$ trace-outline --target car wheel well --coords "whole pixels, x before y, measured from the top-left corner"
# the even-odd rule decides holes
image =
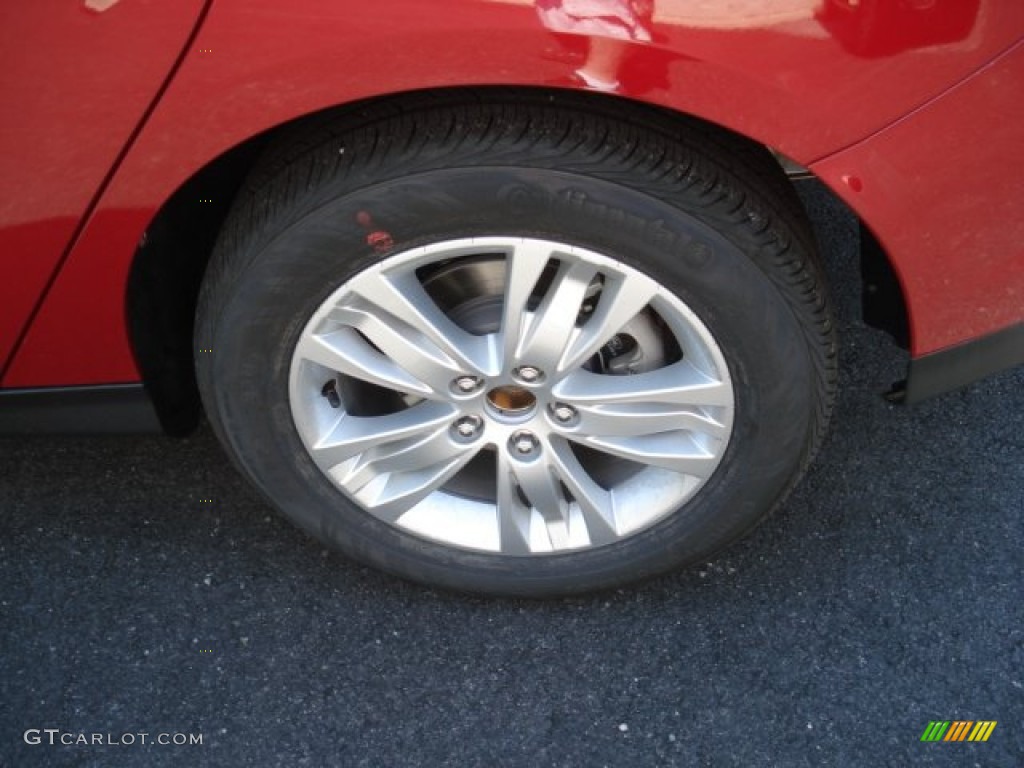
[[[201,407],[194,371],[195,356],[205,352],[194,349],[192,337],[197,298],[207,264],[222,225],[240,188],[260,184],[250,173],[259,158],[263,169],[290,162],[307,150],[302,139],[328,124],[346,125],[417,107],[492,102],[559,103],[566,109],[592,109],[640,119],[655,112],[670,116],[682,125],[701,124],[703,134],[742,153],[765,154],[768,148],[752,139],[692,116],[605,94],[551,89],[549,88],[452,88],[396,94],[328,109],[294,119],[251,138],[220,155],[190,177],[163,204],[149,226],[134,257],[127,286],[126,315],[133,350],[148,393],[154,403],[165,432],[172,435],[189,434],[199,422]],[[886,290],[872,297],[886,303],[874,316],[887,318],[894,335],[905,334],[906,312],[898,282],[893,277]],[[807,173],[781,161],[773,165],[757,163],[760,167],[778,169],[768,181],[783,194],[793,194],[786,176],[796,180]],[[874,274],[894,275],[886,255],[874,238],[863,238],[871,247],[871,259],[861,262],[876,267]],[[267,164],[267,154],[274,154],[274,163]]]
[[[201,408],[194,372],[195,350],[192,343],[192,331],[198,293],[207,262],[232,201],[263,143],[262,136],[230,150],[194,174],[165,202],[151,222],[137,248],[128,277],[125,308],[127,325],[134,355],[147,392],[155,407],[163,430],[173,436],[187,435],[198,425]]]

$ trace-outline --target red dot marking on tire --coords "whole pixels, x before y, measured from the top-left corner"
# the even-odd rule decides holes
[[[394,247],[394,240],[390,233],[384,230],[374,229],[368,233],[366,240],[367,244],[373,248],[376,252],[382,253],[387,251]],[[369,230],[375,226],[371,215],[365,211],[359,211],[356,215],[357,224]]]
[[[367,242],[376,252],[380,253],[388,251],[393,247],[394,243],[392,236],[387,231],[374,231],[367,235]]]

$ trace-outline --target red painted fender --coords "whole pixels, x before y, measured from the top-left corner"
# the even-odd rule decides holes
[[[225,151],[261,131],[321,109],[382,95],[432,88],[480,85],[604,88],[622,97],[657,104],[712,121],[780,150],[815,171],[850,202],[887,246],[908,291],[917,355],[985,333],[1021,317],[1020,284],[1002,274],[1020,263],[1019,249],[1008,248],[1002,220],[985,200],[994,195],[1021,195],[1010,177],[1020,156],[1020,99],[1006,95],[1022,81],[1018,54],[1005,54],[1024,34],[1024,4],[994,0],[916,0],[895,5],[887,0],[752,0],[728,4],[728,13],[712,0],[658,0],[626,34],[611,30],[573,34],[584,13],[557,24],[530,0],[381,0],[368,5],[325,0],[215,0],[180,67],[103,191],[2,380],[5,387],[132,381],[138,378],[124,323],[124,286],[137,243],[158,209],[190,175]],[[966,168],[975,202],[950,208],[937,198],[955,189]],[[997,275],[983,277],[958,262],[981,252],[997,254],[984,263]],[[950,235],[949,217],[960,217],[960,231],[971,232],[970,253]],[[930,273],[936,264],[958,281],[952,288]],[[967,110],[995,110],[1003,125],[991,127],[989,112],[963,113]],[[957,158],[931,154],[956,147]]]

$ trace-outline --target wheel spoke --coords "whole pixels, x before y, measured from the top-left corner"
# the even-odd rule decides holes
[[[402,324],[365,306],[358,306],[363,302],[354,302],[351,306],[336,308],[331,315],[331,319],[359,331],[388,358],[413,378],[429,388],[435,394],[446,393],[450,382],[464,371],[463,367],[414,328]]]
[[[732,406],[731,386],[727,383],[708,376],[684,360],[663,368],[628,376],[601,375],[582,370],[572,371],[554,388],[553,393],[559,399],[577,406],[606,404],[617,405],[628,403],[659,403],[690,406]]]
[[[613,542],[618,536],[612,494],[598,485],[586,471],[565,440],[556,437],[551,440],[551,463],[559,478],[579,505],[587,530],[591,546]]]
[[[658,284],[644,275],[636,273],[629,276],[606,277],[596,309],[575,335],[558,364],[558,371],[566,371],[580,366],[603,347],[619,330],[649,304],[658,292]]]
[[[393,390],[423,396],[431,394],[432,388],[416,378],[377,350],[352,328],[344,327],[325,334],[311,334],[303,337],[297,345],[295,355],[316,363],[336,372]]]
[[[458,442],[451,437],[449,425],[444,424],[428,434],[418,434],[405,439],[391,441],[372,447],[335,468],[334,474],[347,489],[354,493],[381,476],[405,473],[417,473],[442,465],[446,466],[457,460],[459,466],[464,465],[479,451],[480,442],[469,444]]]
[[[556,371],[576,331],[577,319],[589,287],[598,273],[596,268],[589,263],[562,261],[549,289],[536,310],[525,318],[526,330],[515,354],[517,359],[545,370]]]
[[[552,549],[566,549],[569,545],[569,506],[559,482],[548,463],[542,459],[528,462],[513,462],[513,473],[520,489],[533,508],[542,517]]]
[[[578,442],[591,448],[645,465],[660,467],[679,473],[703,479],[708,478],[718,463],[718,455],[702,447],[687,432],[674,432],[632,437],[579,437]]]
[[[530,540],[530,528],[531,508],[522,502],[518,490],[518,486],[511,460],[503,452],[499,450],[497,465],[496,511],[499,531],[500,551],[506,555],[527,555],[531,553]]]
[[[461,451],[447,450],[448,456],[441,460],[419,468],[377,474],[357,492],[352,495],[376,516],[388,522],[395,522],[418,503],[437,490],[471,460],[477,451],[463,447]],[[427,454],[419,453],[405,457],[412,461],[426,461]]]
[[[489,366],[489,349],[485,339],[468,333],[449,319],[426,292],[413,270],[390,274],[373,272],[363,274],[353,283],[352,292],[364,300],[363,311],[376,317],[379,322],[393,327],[396,332],[414,338],[417,345],[427,339],[443,357],[468,372],[483,373]]]
[[[702,433],[717,439],[725,439],[730,431],[723,423],[701,412],[696,408],[690,408],[661,403],[625,403],[618,405],[605,405],[585,406],[578,409],[580,425],[573,431],[587,436],[630,437],[683,430]]]
[[[522,327],[529,299],[551,257],[551,249],[535,241],[528,241],[517,244],[508,254],[506,262],[506,276],[502,328],[502,339],[501,346],[504,360],[513,360],[516,348],[521,340]]]
[[[425,401],[410,408],[386,415],[370,417],[358,417],[344,414],[330,431],[311,447],[312,458],[326,472],[375,446],[419,436],[429,436],[440,426],[449,424],[457,413],[453,406],[431,401]]]

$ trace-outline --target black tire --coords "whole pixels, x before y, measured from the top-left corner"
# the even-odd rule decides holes
[[[359,561],[423,583],[479,593],[526,596],[564,595],[614,586],[704,559],[745,532],[777,506],[807,466],[824,434],[834,394],[836,346],[822,278],[802,209],[767,152],[721,132],[651,110],[612,111],[604,101],[565,96],[542,104],[510,95],[490,94],[410,104],[400,113],[380,107],[286,137],[268,150],[234,206],[204,280],[197,318],[196,347],[214,352],[197,356],[197,376],[208,416],[233,459],[279,510],[308,532]],[[313,313],[341,284],[390,255],[449,239],[494,235],[555,240],[607,255],[653,278],[697,315],[724,354],[735,397],[731,436],[715,471],[680,510],[612,543],[545,555],[509,556],[445,545],[376,518],[343,493],[309,457],[289,407],[289,374],[294,347]]]

